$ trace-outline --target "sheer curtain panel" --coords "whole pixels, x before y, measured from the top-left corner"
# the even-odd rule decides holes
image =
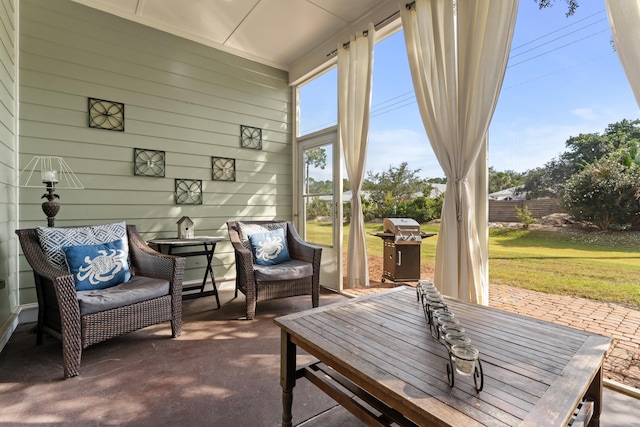
[[[478,225],[483,223],[482,218],[476,218],[477,202],[488,197],[486,184],[478,185],[479,172],[473,173],[479,154],[486,156],[485,140],[504,76],[515,24],[518,0],[417,0],[409,10],[403,3],[400,7],[406,45],[416,98],[428,138],[447,179],[447,183],[436,256],[435,284],[445,295],[486,305],[488,301],[488,281],[486,251],[480,244]]]
[[[369,127],[373,62],[373,49],[375,41],[375,30],[373,24],[369,24],[367,35],[352,36],[348,46],[338,46],[338,108],[339,126],[347,173],[352,192],[351,207],[351,223],[348,242],[348,251],[346,275],[348,288],[353,288],[369,286],[369,277],[366,247],[366,236],[360,195],[365,169]]]
[[[606,0],[606,4],[614,45],[637,102],[640,106],[640,0]]]

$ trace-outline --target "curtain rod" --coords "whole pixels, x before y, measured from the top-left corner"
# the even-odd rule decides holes
[[[383,19],[374,25],[374,29],[379,29],[377,28],[399,15],[400,11],[397,11]],[[409,10],[415,5],[415,1],[406,4],[405,7]],[[337,53],[338,49],[334,49],[334,50],[327,54],[326,57],[331,57]],[[349,47],[351,41],[348,41],[342,44],[343,48]],[[364,36],[368,36],[368,29],[362,32]]]

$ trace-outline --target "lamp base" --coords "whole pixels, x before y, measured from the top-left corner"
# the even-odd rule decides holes
[[[60,204],[55,200],[60,198],[58,195],[54,193],[55,189],[55,182],[49,182],[45,182],[47,192],[40,198],[45,198],[48,200],[42,203],[42,209],[47,217],[47,222],[49,227],[54,227],[55,216],[56,216],[60,209]]]
[[[48,227],[54,227],[54,221],[56,216],[60,209],[60,205],[56,200],[47,201],[42,203],[42,209],[45,214],[47,218]]]

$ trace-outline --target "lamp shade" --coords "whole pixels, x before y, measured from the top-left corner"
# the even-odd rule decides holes
[[[42,188],[43,184],[51,183],[58,189],[84,189],[83,185],[62,157],[52,156],[34,156],[23,169],[18,177],[16,184],[21,187],[33,187]]]

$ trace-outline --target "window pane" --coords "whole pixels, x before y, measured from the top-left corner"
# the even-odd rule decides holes
[[[299,94],[300,111],[299,116],[300,124],[299,135],[305,135],[333,126],[337,125],[337,68],[334,67],[322,75],[300,87]]]
[[[304,160],[304,170],[303,197],[305,209],[306,232],[305,240],[314,243],[329,246],[333,246],[333,207],[334,203],[333,195],[332,152],[333,144],[323,145],[323,146],[304,150],[303,156]]]

